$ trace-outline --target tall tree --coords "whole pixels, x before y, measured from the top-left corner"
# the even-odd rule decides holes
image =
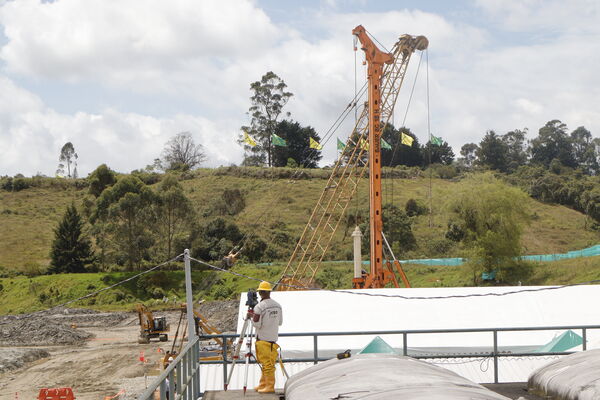
[[[71,204],[67,209],[61,221],[58,226],[54,231],[55,235],[50,254],[51,262],[48,273],[77,273],[86,272],[86,266],[92,263],[94,259],[90,241],[83,233],[83,222],[74,204]]]
[[[573,144],[571,138],[567,132],[567,126],[559,120],[553,120],[546,123],[545,126],[539,129],[538,137],[534,138],[530,144],[531,162],[540,164],[548,167],[553,160],[557,159],[562,165],[573,168],[577,167],[577,163],[573,154]]]
[[[186,227],[189,227],[195,216],[194,209],[191,202],[185,195],[181,186],[175,177],[169,174],[161,182],[158,187],[157,198],[157,211],[156,226],[160,237],[165,249],[165,257],[170,258],[173,254],[173,244],[176,237],[184,233]]]
[[[508,148],[507,144],[503,141],[501,136],[497,135],[494,131],[490,130],[486,134],[480,143],[476,152],[479,164],[494,170],[503,171],[503,172],[507,170],[507,158]]]
[[[108,187],[112,185],[116,182],[116,176],[114,172],[105,164],[101,164],[90,174],[88,178],[89,186],[88,192],[97,198]]]
[[[460,153],[462,156],[464,164],[465,167],[469,168],[473,167],[474,164],[477,158],[476,155],[476,151],[478,150],[478,146],[474,143],[465,143],[461,148]]]
[[[65,172],[65,165],[67,169],[67,178],[74,178],[78,177],[72,174],[71,167],[73,164],[73,171],[75,175],[77,174],[76,170],[78,154],[75,151],[73,144],[70,142],[68,142],[61,148],[61,152],[59,158],[59,164],[55,175],[64,176]]]
[[[447,142],[444,141],[441,145],[433,144],[429,141],[428,141],[423,148],[422,152],[423,156],[423,165],[427,167],[430,163],[433,164],[439,164],[450,165],[454,160],[454,153],[452,149]]]
[[[397,129],[391,124],[386,124],[381,137],[393,148],[391,150],[382,148],[381,155],[381,165],[393,167],[399,165],[414,166],[418,166],[422,165],[423,159],[422,149],[417,137],[408,128],[404,127]],[[412,137],[413,141],[412,146],[401,145],[401,134],[403,133]]]
[[[256,146],[251,146],[246,143],[244,147],[246,154],[244,164],[249,165],[262,165],[266,162],[267,166],[272,166],[273,156],[273,151],[272,136],[276,131],[278,119],[283,112],[284,107],[293,95],[291,92],[286,91],[287,86],[283,80],[273,72],[269,71],[262,77],[260,81],[253,82],[249,87],[253,94],[250,98],[251,104],[248,114],[251,116],[251,122],[249,126],[242,126],[241,129],[249,135],[257,142]],[[240,143],[245,143],[243,134],[240,138]],[[289,117],[290,113],[285,113]]]
[[[599,168],[596,153],[596,147],[593,142],[592,133],[582,126],[574,130],[570,135],[573,146],[573,155],[575,160],[585,173],[590,175],[598,172]]]
[[[297,165],[306,168],[317,168],[318,162],[322,157],[320,149],[310,148],[310,140],[311,138],[318,142],[321,140],[319,136],[311,126],[303,127],[297,122],[282,120],[277,125],[276,134],[286,141],[287,146],[278,146],[273,149],[273,153],[272,166],[282,167],[287,165],[290,158],[294,160]]]
[[[96,201],[96,211],[92,218],[92,222],[98,221],[103,225],[112,238],[111,242],[118,252],[116,258],[118,262],[126,261],[130,268],[139,263],[143,259],[149,257],[148,250],[153,244],[153,239],[150,230],[153,221],[152,206],[156,200],[155,193],[138,178],[133,176],[122,176],[112,187],[105,189]]]
[[[507,167],[507,171],[515,171],[518,167],[526,164],[528,156],[527,155],[526,142],[525,138],[527,131],[527,127],[522,130],[517,129],[508,132],[502,136],[502,140],[507,147],[506,157]]]
[[[167,170],[190,170],[195,168],[201,164],[206,158],[202,144],[195,144],[195,143],[190,132],[181,132],[170,139],[166,144],[162,154],[164,168]]]
[[[469,262],[474,268],[475,280],[478,273],[485,271],[497,271],[500,279],[504,281],[515,282],[524,276],[526,271],[522,266],[515,263],[515,258],[522,254],[521,237],[524,223],[529,219],[527,210],[528,196],[521,190],[501,182],[490,173],[467,178],[454,190],[449,206],[453,216],[448,226],[458,226],[459,231],[463,232],[465,245],[470,251],[471,258]]]

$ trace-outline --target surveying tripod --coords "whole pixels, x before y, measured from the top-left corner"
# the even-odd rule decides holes
[[[225,383],[224,384],[224,389],[226,392],[231,380],[236,363],[239,359],[240,352],[245,338],[247,351],[245,357],[245,367],[243,392],[246,393],[247,389],[248,374],[250,359],[253,356],[262,371],[262,367],[252,352],[252,340],[254,328],[251,321],[254,308],[258,302],[257,295],[254,290],[249,290],[246,304],[248,307],[248,311],[243,324],[235,350],[232,355],[232,364]],[[288,379],[290,377],[284,367],[280,352],[278,359],[283,372]]]
[[[236,345],[235,351],[232,355],[232,364],[226,381],[224,385],[224,390],[227,391],[229,383],[230,383],[237,360],[239,360],[240,351],[244,341],[246,338],[247,350],[245,357],[245,364],[244,383],[243,390],[245,395],[247,388],[248,373],[250,357],[256,358],[252,352],[252,348],[253,326],[251,322],[251,313],[258,302],[256,291],[250,290],[247,295],[247,300],[246,304],[248,307],[248,311],[244,321],[240,335]]]

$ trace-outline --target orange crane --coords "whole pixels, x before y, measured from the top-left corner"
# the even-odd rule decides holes
[[[389,53],[382,52],[371,40],[363,26],[359,25],[352,32],[360,41],[366,57],[368,77],[368,101],[362,108],[354,129],[354,135],[350,135],[344,152],[333,167],[332,173],[284,270],[278,287],[281,291],[311,286],[360,180],[369,167],[370,193],[370,272],[352,280],[354,288],[379,288],[391,283],[399,287],[392,265],[388,262],[383,269],[383,251],[384,245],[381,192],[381,155],[380,140],[383,127],[390,120],[411,56],[415,50],[426,50],[429,41],[423,36],[402,35]],[[399,262],[394,260],[395,265],[405,286],[411,287]],[[363,162],[365,146],[358,145],[366,140],[369,144],[368,149],[369,155],[368,162]]]

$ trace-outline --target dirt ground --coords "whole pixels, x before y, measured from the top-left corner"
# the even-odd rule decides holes
[[[155,312],[155,316],[166,315],[171,327],[168,343],[153,341],[149,344],[138,344],[139,327],[137,313],[99,313],[89,310],[59,310],[51,315],[20,316],[16,317],[8,316],[0,318],[0,399],[36,399],[40,388],[71,387],[78,400],[96,400],[115,395],[122,390],[126,392],[117,399],[135,399],[160,372],[159,362],[166,350],[171,350],[172,342],[180,315],[179,311]],[[224,332],[236,331],[238,300],[206,303],[196,307],[215,327]],[[139,361],[142,354],[145,362]]]

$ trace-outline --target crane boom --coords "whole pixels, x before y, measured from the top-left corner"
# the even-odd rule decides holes
[[[358,288],[373,287],[382,287],[390,281],[399,286],[392,271],[384,271],[382,264],[383,258],[381,198],[381,171],[380,140],[382,127],[391,119],[396,101],[405,75],[409,60],[414,51],[426,49],[429,41],[423,36],[402,35],[394,46],[391,53],[381,52],[366,34],[366,30],[361,25],[353,29],[353,34],[357,35],[367,55],[369,78],[369,101],[361,106],[360,113],[353,131],[355,135],[350,135],[345,148],[334,166],[330,177],[289,260],[280,280],[279,290],[306,288],[311,286],[361,178],[370,166],[371,271],[369,275],[362,278],[355,279],[354,286]],[[369,162],[364,161],[365,147],[358,145],[367,139],[369,144]]]

